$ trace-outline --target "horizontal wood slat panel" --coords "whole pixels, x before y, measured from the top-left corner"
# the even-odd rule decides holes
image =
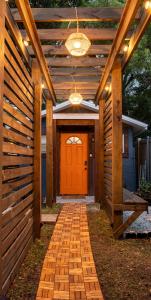
[[[19,190],[12,193],[8,196],[2,199],[2,211],[3,211],[9,208],[9,206],[12,206],[17,202],[24,196],[28,194],[30,192],[32,192],[33,186],[32,182],[31,184],[28,185],[20,189]]]
[[[23,219],[25,215],[29,215],[31,217],[33,213],[32,209],[30,208],[28,208],[24,210],[11,221],[13,222],[10,222],[3,227],[2,230],[2,240],[5,240],[11,232],[19,222]]]
[[[24,58],[29,66],[30,66],[30,57],[26,48],[23,42],[21,34],[17,27],[15,21],[14,23],[14,18],[13,18],[8,5],[7,7],[6,5],[6,19],[7,27],[8,25],[10,32],[11,30],[11,34],[12,34],[17,46],[20,50]]]
[[[14,178],[22,176],[33,173],[33,167],[29,166],[30,167],[23,167],[17,168],[7,169],[3,170],[3,181],[9,180]]]
[[[18,188],[18,189],[20,188],[24,185],[32,182],[33,180],[33,176],[31,175],[29,175],[21,179],[17,179],[17,180],[5,183],[2,186],[2,193],[3,195],[11,192],[15,189]]]
[[[23,147],[19,145],[14,144],[7,142],[3,142],[3,147],[2,149],[4,153],[21,154],[29,156],[32,156],[33,154],[33,149],[25,147]]]
[[[33,125],[31,121],[26,118],[23,114],[14,108],[13,107],[9,102],[8,104],[5,100],[3,104],[3,109],[13,116],[14,117],[21,122],[30,129],[33,130]]]
[[[28,100],[32,103],[33,103],[33,97],[27,89],[23,83],[21,79],[21,78],[23,79],[24,77],[23,76],[19,77],[17,73],[15,71],[11,64],[9,62],[7,58],[5,56],[5,63],[4,61],[5,68],[10,75],[13,79],[17,85],[19,89],[23,92],[27,99]]]
[[[116,34],[116,29],[109,28],[103,28],[99,29],[93,28],[80,28],[80,32],[85,34],[90,40],[101,40],[105,41],[108,40],[112,40],[115,38]],[[75,28],[64,29],[60,28],[58,29],[38,29],[38,33],[40,40],[63,40],[63,41],[67,40],[67,39],[71,33],[75,33]],[[21,32],[24,38],[28,37],[25,30],[21,30]]]
[[[9,210],[4,213],[3,212],[2,219],[2,224],[4,227],[7,223],[12,221],[13,219],[14,218],[26,208],[28,207],[32,204],[33,200],[33,194],[29,196],[23,200],[15,206],[13,208],[12,206],[10,210]]]
[[[12,231],[3,241],[2,252],[2,256],[10,246],[20,233],[23,229],[28,221],[32,216],[32,211],[30,210],[29,209],[23,218],[22,216],[22,218],[18,224],[16,224],[16,226]]]
[[[20,143],[26,145],[24,146],[29,146],[33,147],[33,141],[32,139],[28,139],[28,138],[12,130],[6,129],[8,128],[3,127],[3,137],[8,139],[14,142]]]
[[[20,133],[24,133],[25,135],[30,137],[33,138],[33,132],[29,129],[23,125],[17,122],[17,120],[16,120],[12,117],[8,115],[8,114],[4,112],[3,115],[3,122],[7,125],[20,132]]]
[[[29,84],[31,84],[31,86],[32,86],[31,82],[32,83],[30,75],[26,68],[22,59],[19,53],[18,52],[16,47],[9,34],[7,30],[5,30],[5,35],[6,41],[10,48],[13,53],[13,54],[15,57],[23,72],[25,76],[28,80]]]
[[[32,113],[33,111],[33,107],[32,103],[28,100],[24,94],[21,89],[20,90],[15,82],[5,70],[5,81],[7,84],[8,86],[9,84],[10,89],[14,90],[17,94],[18,96],[30,110]]]
[[[25,86],[28,91],[29,91],[32,96],[33,96],[33,92],[34,92],[33,88],[29,82],[26,78],[20,66],[16,61],[8,47],[6,43],[5,44],[5,54],[8,60],[14,69],[15,71],[18,75],[22,81],[22,82]]]
[[[15,93],[9,89],[10,88],[6,86],[8,85],[4,85],[4,96],[9,100],[21,111],[29,118],[32,120],[33,120],[33,114],[20,98]]]

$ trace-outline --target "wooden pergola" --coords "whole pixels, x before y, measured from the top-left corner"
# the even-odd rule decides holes
[[[50,207],[56,194],[53,190],[54,171],[53,166],[53,143],[52,108],[58,101],[67,100],[74,86],[72,76],[76,77],[76,85],[85,100],[94,100],[100,106],[100,129],[99,148],[100,154],[98,184],[99,201],[103,203],[111,220],[115,237],[120,237],[125,229],[147,208],[147,203],[133,200],[127,202],[123,202],[122,173],[122,72],[129,61],[151,19],[151,9],[145,9],[145,1],[135,0],[126,2],[124,9],[114,8],[78,8],[78,16],[79,22],[111,22],[111,28],[84,28],[80,30],[93,42],[86,56],[79,58],[70,57],[63,43],[71,32],[75,32],[75,28],[37,29],[37,23],[55,23],[62,22],[67,23],[76,21],[74,8],[31,8],[27,0],[16,0],[17,9],[10,10],[9,6],[5,0],[0,0],[0,7],[0,131],[0,154],[1,160],[0,179],[1,201],[0,210],[0,294],[5,294],[21,263],[33,237],[40,238],[41,180],[41,113],[42,99],[45,99],[47,112],[46,123],[47,146],[46,150],[47,180],[47,202]],[[130,210],[134,212],[124,224],[122,216],[124,210]],[[25,47],[24,40],[29,40],[29,46]],[[128,50],[124,52],[123,47],[128,44]],[[42,81],[45,85],[45,90],[42,89]]]

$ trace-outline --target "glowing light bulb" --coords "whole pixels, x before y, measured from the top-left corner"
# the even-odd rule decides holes
[[[76,49],[80,49],[81,45],[82,44],[78,41],[76,41],[74,42],[74,46]]]
[[[41,84],[42,90],[45,86],[44,83]]]
[[[124,52],[127,52],[128,50],[128,45],[125,45],[123,49]]]
[[[145,8],[146,10],[151,9],[151,1],[146,1],[145,4]]]
[[[29,44],[30,43],[26,40],[24,40],[24,45],[27,47]]]

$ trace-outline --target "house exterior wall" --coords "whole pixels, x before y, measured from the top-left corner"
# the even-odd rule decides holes
[[[123,157],[123,186],[129,190],[132,191],[136,191],[136,165],[135,156],[135,149],[133,143],[134,134],[133,133],[133,128],[129,126],[129,128],[127,125],[128,135],[128,153],[127,157]],[[42,155],[42,192],[43,202],[45,201],[46,191],[46,155],[44,152]],[[42,134],[45,135],[46,133],[46,120],[44,117],[42,120]]]
[[[133,140],[134,135],[133,134],[133,129],[132,127],[128,127],[128,156],[123,158],[123,183],[124,187],[131,191],[136,191],[136,165],[135,154],[135,150]]]

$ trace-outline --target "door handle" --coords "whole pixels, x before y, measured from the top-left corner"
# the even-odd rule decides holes
[[[87,161],[84,161],[84,165],[87,166]]]

